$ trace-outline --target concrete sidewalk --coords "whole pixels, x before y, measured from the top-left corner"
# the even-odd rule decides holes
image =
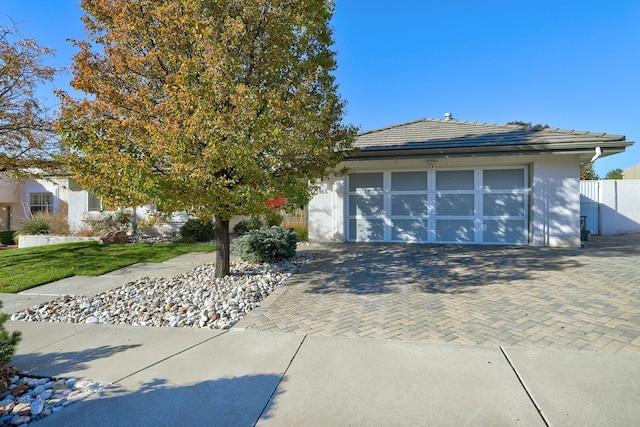
[[[38,422],[37,426],[142,426],[209,425],[236,426],[365,425],[634,425],[640,417],[640,353],[617,353],[517,347],[513,345],[468,345],[382,339],[355,338],[233,329],[229,331],[124,326],[25,322],[6,322],[7,330],[22,330],[23,337],[12,363],[23,371],[41,376],[74,377],[111,384],[107,389]],[[213,262],[213,254],[188,254],[162,264],[140,264],[97,278],[67,279],[14,295],[0,294],[7,312],[20,310],[65,294],[95,294],[143,276],[173,276],[203,263]],[[275,292],[265,301],[266,305],[277,296]]]
[[[112,384],[107,389],[38,422],[38,426],[165,426],[186,425],[259,426],[398,425],[634,425],[640,415],[640,397],[637,380],[640,376],[640,355],[477,346],[334,337],[323,337],[248,331],[227,331],[18,322],[8,322],[8,330],[21,329],[24,338],[13,361],[21,370],[40,375],[89,379]]]

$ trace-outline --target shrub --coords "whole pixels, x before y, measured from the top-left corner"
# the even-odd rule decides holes
[[[296,234],[293,230],[278,226],[271,227],[264,227],[250,231],[236,240],[236,252],[241,259],[256,262],[275,262],[295,256],[297,240]]]
[[[198,219],[189,219],[180,229],[180,235],[181,237],[179,241],[183,243],[207,242],[215,239],[216,230],[214,224],[210,221],[206,222]]]
[[[52,231],[52,219],[50,214],[42,212],[39,212],[32,215],[28,218],[22,220],[16,234],[27,235],[35,235],[50,234]]]
[[[127,231],[132,223],[132,213],[123,210],[119,210],[114,212],[102,213],[99,217],[87,219],[88,224],[95,233],[99,235],[105,235],[110,232],[117,231]]]
[[[54,215],[49,215],[50,234],[61,235],[68,235],[70,232],[69,228],[68,219],[65,214],[58,213]]]
[[[233,231],[239,236],[241,236],[249,232],[249,231],[263,227],[264,225],[259,217],[252,217],[252,218],[238,222],[234,227]]]
[[[21,341],[21,333],[18,331],[14,331],[10,334],[5,330],[4,325],[9,316],[5,313],[0,313],[0,367],[6,365],[11,359],[15,352],[17,344]],[[2,301],[0,301],[0,310],[2,307]]]
[[[14,245],[15,243],[13,236],[16,232],[15,230],[6,230],[4,231],[0,231],[0,244],[9,245]]]

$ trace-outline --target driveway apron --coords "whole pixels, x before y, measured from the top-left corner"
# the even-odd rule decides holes
[[[310,247],[318,256],[263,303],[262,307],[248,314],[235,328],[241,329],[329,336],[361,337],[451,343],[587,350],[613,352],[640,352],[640,234],[610,238],[595,236],[583,249],[540,248],[536,247],[397,244],[332,244]]]

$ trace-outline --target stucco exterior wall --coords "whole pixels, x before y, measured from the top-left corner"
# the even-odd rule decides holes
[[[508,156],[455,158],[431,160],[427,159],[413,160],[384,160],[351,162],[340,165],[354,172],[362,171],[401,170],[422,170],[451,168],[509,166],[527,166],[530,172],[531,188],[529,212],[530,226],[529,244],[535,246],[570,247],[580,247],[580,235],[579,224],[580,220],[579,159],[578,155],[539,155],[537,156]],[[337,241],[341,242],[345,240],[345,178],[334,178],[322,184],[322,190],[309,202],[309,237],[311,241]]]
[[[542,156],[534,162],[532,167],[531,226],[531,246],[566,247],[580,247],[580,199],[579,176],[579,156],[557,155]]]
[[[344,177],[332,177],[331,179],[321,184],[319,192],[315,195],[309,203],[308,216],[308,229],[310,241],[323,242],[334,241],[341,242],[345,241],[344,230]]]

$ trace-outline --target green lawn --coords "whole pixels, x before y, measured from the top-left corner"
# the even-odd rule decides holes
[[[66,244],[0,251],[0,293],[14,293],[46,283],[75,275],[82,276],[97,276],[139,262],[162,262],[179,255],[191,252],[207,252],[215,250],[215,245],[164,243],[147,243],[100,245],[96,242],[83,242]]]

